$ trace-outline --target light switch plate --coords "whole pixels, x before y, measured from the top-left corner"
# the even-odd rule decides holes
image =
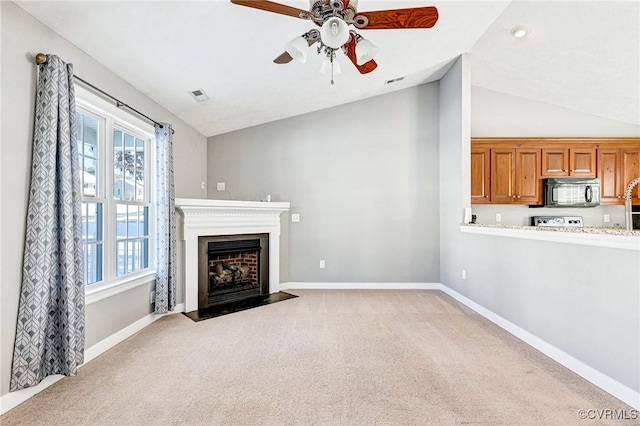
[[[291,214],[291,221],[294,222],[300,222],[300,214]]]
[[[225,191],[225,188],[226,186],[224,182],[217,182],[216,187],[217,191]]]

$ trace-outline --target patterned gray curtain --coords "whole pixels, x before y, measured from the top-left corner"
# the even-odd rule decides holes
[[[175,203],[173,163],[172,133],[170,124],[163,123],[155,126],[156,146],[156,185],[157,189],[156,196],[156,231],[157,235],[156,246],[156,288],[155,313],[164,313],[174,310],[176,302],[176,246]]]
[[[37,385],[47,376],[56,374],[75,375],[78,367],[84,360],[85,296],[81,218],[81,189],[76,132],[75,100],[72,64],[66,64],[56,56],[49,54],[47,62],[39,66],[36,101],[31,181],[27,214],[22,283],[14,349],[10,390],[13,391]]]

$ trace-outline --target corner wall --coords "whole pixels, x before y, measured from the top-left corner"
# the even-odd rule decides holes
[[[465,54],[459,58],[440,81],[440,135],[439,139],[440,153],[440,282],[445,285],[454,281],[460,275],[462,258],[460,252],[464,237],[458,229],[464,218],[464,208],[470,206],[470,72],[469,57]]]
[[[437,283],[439,279],[438,182],[438,83],[430,83],[353,103],[209,138],[208,161],[209,170],[208,183],[210,198],[229,198],[229,193],[216,191],[216,182],[224,182],[235,200],[252,200],[270,194],[274,200],[291,202],[291,213],[300,214],[300,222],[291,223],[289,214],[283,215],[281,282],[312,283]],[[326,260],[326,269],[319,269],[319,260]]]
[[[26,213],[30,180],[32,143],[36,81],[36,67],[32,57],[39,52],[58,54],[65,61],[74,64],[74,72],[85,79],[157,120],[173,123],[176,132],[174,139],[174,160],[176,195],[180,197],[205,198],[205,192],[199,184],[206,179],[206,138],[140,92],[122,80],[109,70],[25,12],[11,1],[1,1],[0,5],[1,25],[1,66],[2,116],[0,154],[1,176],[1,216],[0,269],[3,273],[0,288],[1,321],[0,332],[0,397],[8,393],[17,314],[21,282]],[[131,290],[89,305],[86,311],[86,344],[88,348],[148,315],[152,309],[149,303],[149,285],[142,285]]]

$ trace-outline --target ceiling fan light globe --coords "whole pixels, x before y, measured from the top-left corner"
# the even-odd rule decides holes
[[[331,73],[332,63],[331,65],[331,60],[329,56],[327,56],[323,61],[323,62],[319,71],[320,73],[325,74]],[[333,63],[333,74],[336,75],[341,74],[342,72],[339,62],[334,58]]]
[[[331,48],[335,49],[339,48],[349,40],[350,35],[348,25],[341,19],[337,17],[332,17],[324,22],[320,30],[321,39],[323,44]]]
[[[301,63],[305,63],[307,58],[308,42],[302,37],[296,37],[289,42],[285,44],[285,50],[290,56],[296,60]]]
[[[355,49],[356,57],[356,61],[357,65],[362,65],[371,60],[375,57],[379,50],[379,48],[370,41],[366,39],[361,39],[356,45]]]

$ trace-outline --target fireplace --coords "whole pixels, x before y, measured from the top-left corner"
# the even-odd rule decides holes
[[[261,202],[232,200],[188,199],[176,198],[176,208],[178,215],[176,224],[178,257],[178,276],[182,278],[184,285],[184,312],[198,311],[199,302],[199,282],[200,270],[199,247],[200,237],[225,237],[229,239],[255,239],[257,235],[267,235],[266,244],[261,243],[261,265],[267,264],[268,269],[261,269],[261,291],[264,291],[263,286],[268,286],[267,294],[278,293],[280,283],[279,271],[280,267],[280,215],[290,209],[289,202]]]
[[[198,309],[202,309],[216,305],[245,299],[249,297],[269,294],[269,234],[243,234],[226,236],[199,236],[198,241]]]

